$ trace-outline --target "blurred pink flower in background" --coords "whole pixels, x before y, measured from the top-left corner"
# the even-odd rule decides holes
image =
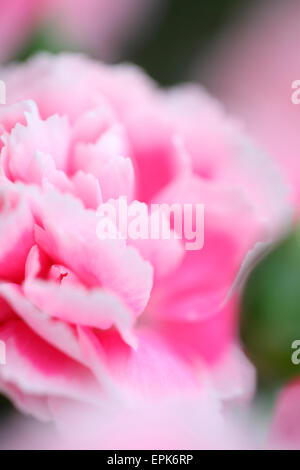
[[[118,57],[125,44],[143,32],[144,34],[150,31],[152,26],[159,22],[160,15],[165,4],[165,0],[118,0],[114,1],[106,0],[51,0],[49,6],[49,16],[53,15],[53,30],[60,36],[62,44],[69,44],[75,48],[91,52],[95,56],[108,59]]]
[[[98,57],[109,59],[117,57],[125,44],[137,34],[149,30],[152,23],[158,21],[164,1],[149,0],[20,0],[0,0],[0,61],[7,60],[17,53],[26,49],[26,45],[32,38],[37,30],[43,28],[48,38],[49,43],[63,48],[68,47],[87,51]]]
[[[300,61],[298,51],[300,32],[300,5],[298,0],[287,0],[283,1],[268,1],[247,11],[247,16],[234,27],[224,32],[212,53],[208,62],[205,79],[209,89],[224,102],[229,110],[244,120],[250,133],[264,149],[268,151],[275,160],[287,181],[291,186],[291,197],[298,213],[300,206],[300,140],[299,135],[300,113],[300,107],[292,103],[291,98],[293,91],[291,87],[293,81],[299,79]]]
[[[0,368],[0,388],[23,411],[43,420],[56,420],[64,436],[68,427],[77,433],[85,407],[98,410],[87,413],[87,426],[98,438],[89,437],[89,445],[111,447],[150,446],[173,447],[195,446],[211,448],[230,445],[230,436],[226,445],[223,405],[251,399],[254,388],[254,370],[237,345],[238,291],[231,287],[256,250],[279,235],[287,216],[286,188],[271,163],[242,132],[239,125],[225,114],[221,106],[198,86],[186,85],[163,91],[136,67],[128,65],[107,66],[76,55],[53,56],[42,54],[21,65],[11,65],[1,70],[1,77],[7,84],[7,106],[0,106],[1,160],[1,226],[0,275],[1,315],[0,338],[7,343],[6,365]],[[109,200],[117,200],[125,195],[130,203],[205,203],[205,241],[202,251],[184,251],[184,240],[100,240],[96,234],[98,206]],[[196,431],[192,440],[183,439],[182,421]],[[159,430],[162,407],[167,401],[170,406]],[[79,446],[82,435],[72,436],[69,440]],[[190,400],[196,404],[197,413],[190,413]],[[135,424],[129,433],[128,416]],[[155,431],[162,439],[153,440]]]
[[[6,60],[14,54],[16,50],[22,49],[24,40],[25,40],[30,36],[31,32],[34,27],[39,16],[39,12],[41,5],[45,2],[42,0],[1,0],[0,5],[0,61]]]
[[[269,445],[271,448],[290,449],[300,449],[300,382],[298,378],[288,385],[280,392],[275,409],[269,440]]]

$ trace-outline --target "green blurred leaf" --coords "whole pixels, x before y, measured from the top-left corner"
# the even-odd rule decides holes
[[[300,375],[300,365],[292,364],[292,345],[293,341],[300,338],[300,229],[297,229],[268,255],[253,271],[249,278],[243,294],[240,326],[242,339],[249,356],[257,368],[259,376],[262,382],[281,382],[289,378]]]

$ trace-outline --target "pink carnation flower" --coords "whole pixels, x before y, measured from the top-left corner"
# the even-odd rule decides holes
[[[144,427],[157,425],[162,402],[196,396],[205,415],[206,406],[201,397],[213,392],[212,417],[222,402],[250,398],[255,384],[253,369],[236,345],[237,290],[233,288],[258,249],[277,235],[286,216],[286,195],[281,180],[268,161],[245,136],[235,122],[228,118],[218,103],[197,86],[187,85],[163,91],[136,67],[128,65],[106,66],[80,56],[66,55],[58,56],[40,55],[25,64],[13,65],[2,70],[1,75],[7,86],[7,106],[0,106],[1,164],[0,339],[6,343],[6,365],[0,367],[0,387],[20,409],[44,420],[56,419],[65,424],[70,404],[96,408],[105,419],[100,431],[106,436],[105,445],[136,445],[136,431],[128,434],[128,415],[139,416],[139,409],[143,404]],[[97,235],[97,208],[109,200],[116,201],[125,195],[129,203],[205,203],[205,241],[202,250],[185,251],[183,240],[100,240]],[[182,420],[177,416],[168,440],[161,443],[172,447],[184,445],[179,439]],[[114,441],[117,427],[125,439]],[[200,440],[199,447],[214,445]],[[222,418],[218,410],[216,424]],[[194,420],[189,411],[186,420]]]

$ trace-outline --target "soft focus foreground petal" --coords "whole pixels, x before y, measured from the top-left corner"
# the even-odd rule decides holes
[[[51,427],[34,426],[33,422],[24,427],[21,422],[11,423],[10,429],[14,436],[6,445],[10,448],[25,448],[100,449],[200,449],[241,449],[253,447],[255,440],[250,440],[243,422],[236,421],[230,416],[224,417],[220,411],[218,402],[212,394],[206,388],[199,393],[186,393],[179,395],[175,393],[171,398],[160,400],[147,401],[139,400],[117,403],[113,400],[107,402],[106,407],[98,411],[92,407],[76,406],[76,404],[53,398],[50,403],[52,413],[56,415],[58,426],[58,434],[54,433]]]

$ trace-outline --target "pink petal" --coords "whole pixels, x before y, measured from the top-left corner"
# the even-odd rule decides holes
[[[41,396],[52,394],[59,397],[66,397],[78,400],[86,400],[97,403],[99,396],[99,386],[89,371],[48,344],[43,340],[33,333],[34,332],[20,320],[11,320],[0,327],[0,338],[6,342],[6,355],[7,363],[0,371],[1,380],[7,383],[12,384],[19,388],[21,391],[30,395]]]
[[[18,316],[41,338],[58,350],[70,357],[79,362],[83,362],[77,340],[76,334],[71,326],[56,319],[51,318],[48,313],[37,308],[33,304],[29,299],[24,296],[20,287],[14,284],[2,283],[0,285],[0,293],[2,297]]]
[[[27,298],[38,308],[51,317],[60,319],[70,324],[87,326],[102,329],[108,329],[115,325],[119,330],[124,339],[130,343],[133,342],[131,331],[133,320],[131,312],[127,310],[116,297],[100,289],[93,289],[88,291],[82,288],[57,284],[52,282],[39,280],[26,280],[24,287],[24,291]]]
[[[31,112],[25,112],[27,126],[17,123],[9,135],[5,137],[5,141],[9,171],[12,179],[30,182],[30,167],[33,158],[37,151],[43,154],[50,155],[53,160],[55,168],[66,171],[68,167],[68,150],[70,138],[70,128],[67,119],[55,115],[50,117],[45,121],[41,120],[36,106],[34,102],[30,102]]]
[[[111,198],[116,198],[122,195],[128,197],[131,201],[134,187],[134,173],[131,161],[128,157],[129,151],[127,143],[123,134],[123,130],[119,125],[115,125],[107,131],[103,133],[95,144],[79,144],[75,149],[74,166],[73,168],[82,170],[95,176],[99,182],[104,202]]]
[[[42,208],[41,216],[44,229],[37,227],[35,237],[38,245],[59,264],[66,266],[76,274],[86,285],[102,287],[118,294],[123,301],[137,314],[141,313],[147,304],[152,286],[152,266],[142,258],[135,248],[125,246],[124,241],[114,240],[101,240],[97,238],[96,229],[98,220],[95,212],[85,210],[80,203],[70,196],[62,196],[55,192],[50,192],[40,201]]]
[[[33,235],[33,227],[34,221],[28,206],[22,198],[8,187],[2,186],[2,190],[0,196],[2,200],[2,206],[0,214],[0,243],[1,247],[0,260],[0,276],[2,280],[20,281],[24,275],[26,258],[34,242]]]

